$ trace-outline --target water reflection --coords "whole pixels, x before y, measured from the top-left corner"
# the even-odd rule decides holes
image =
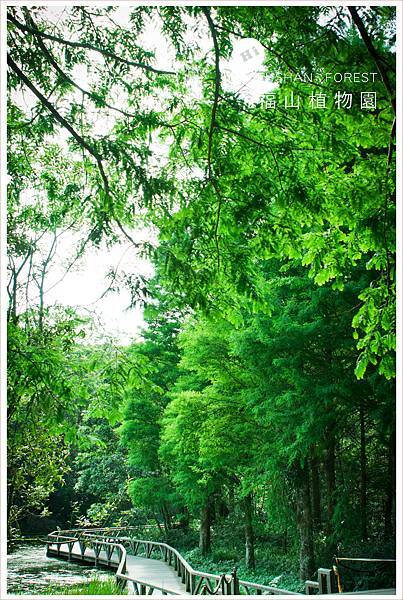
[[[78,584],[95,578],[105,580],[111,577],[110,573],[92,567],[83,567],[76,563],[46,557],[46,551],[45,544],[21,544],[7,556],[8,572],[8,594],[41,594],[51,585],[63,585]]]

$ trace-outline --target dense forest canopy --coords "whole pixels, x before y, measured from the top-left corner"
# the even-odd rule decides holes
[[[82,523],[155,522],[161,535],[191,549],[197,529],[200,557],[236,558],[243,569],[258,569],[269,547],[277,561],[271,573],[298,570],[303,581],[339,551],[393,554],[395,479],[394,379],[395,375],[395,8],[391,6],[346,7],[306,6],[131,6],[67,6],[63,7],[13,6],[8,8],[8,237],[9,533],[28,530],[36,515],[64,526]],[[110,271],[105,293],[129,288],[132,305],[143,305],[146,324],[141,338],[126,346],[108,337],[94,344],[89,317],[63,303],[48,303],[49,271],[59,261],[58,246],[63,236],[73,241],[64,266],[66,274],[84,261],[89,248],[122,242],[153,262],[154,276],[147,278],[135,272]],[[247,93],[240,77],[239,42],[257,39],[264,60]],[[141,242],[134,232],[143,227],[150,234]],[[246,548],[242,561],[236,539]]]

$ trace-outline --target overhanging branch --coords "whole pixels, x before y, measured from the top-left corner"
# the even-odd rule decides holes
[[[220,270],[220,254],[218,238],[218,231],[220,220],[222,204],[222,197],[220,193],[216,182],[213,176],[212,165],[212,149],[214,132],[217,127],[217,123],[216,119],[220,90],[221,79],[220,66],[220,55],[218,42],[215,27],[208,7],[200,7],[207,20],[213,41],[215,57],[215,82],[214,95],[208,139],[207,172],[208,178],[212,185],[218,197],[218,204],[216,220],[214,231],[214,236],[217,253],[217,262],[218,270]]]
[[[357,7],[349,6],[348,9],[351,15],[353,21],[356,26],[367,49],[374,61],[385,87],[390,97],[393,110],[396,115],[396,100],[394,91],[387,72],[380,56],[375,48],[366,28],[356,8]]]
[[[215,57],[215,84],[213,104],[209,131],[208,148],[208,175],[210,179],[212,176],[211,160],[212,158],[212,146],[214,131],[217,125],[216,120],[220,89],[221,78],[220,67],[220,56],[218,42],[215,27],[211,17],[210,12],[208,7],[202,7],[202,10],[208,22],[213,41]]]
[[[108,196],[110,195],[109,185],[103,166],[101,156],[70,124],[56,109],[53,105],[36,87],[17,65],[9,54],[7,57],[7,62],[10,67],[19,78],[49,111],[54,117],[72,136],[96,161],[104,184],[105,190]]]
[[[40,35],[36,34],[35,35],[38,45],[47,61],[48,61],[62,78],[86,96],[93,100],[98,100],[102,102],[106,108],[108,108],[130,118],[136,118],[136,115],[127,111],[118,108],[112,105],[107,102],[97,94],[89,91],[83,88],[79,85],[66,73],[62,69],[44,43]],[[32,18],[29,17],[32,24],[33,24],[32,28],[35,28]]]
[[[78,143],[83,148],[94,158],[97,164],[102,180],[105,194],[110,206],[111,215],[121,231],[128,240],[136,247],[138,246],[130,235],[126,232],[117,216],[113,214],[113,207],[111,203],[111,193],[109,183],[103,164],[102,158],[95,148],[90,145],[71,125],[57,110],[41,92],[36,87],[17,65],[11,56],[7,55],[7,62],[9,66],[19,78],[38,99],[49,111],[54,117],[72,136]]]
[[[17,20],[13,15],[9,14],[7,16],[8,20],[23,32],[41,36],[41,37],[70,47],[88,49],[99,53],[118,62],[160,75],[175,75],[176,72],[158,69],[144,63],[132,61],[117,55],[110,51],[86,42],[78,42],[67,40],[57,36],[46,33],[40,30],[26,25]]]

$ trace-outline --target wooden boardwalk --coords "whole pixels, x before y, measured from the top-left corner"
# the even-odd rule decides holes
[[[224,574],[218,575],[194,570],[179,552],[164,542],[137,539],[131,536],[133,528],[101,528],[92,530],[69,530],[53,532],[47,536],[47,556],[112,569],[115,573],[117,582],[122,586],[127,585],[129,595],[180,596],[199,595],[275,595],[300,596],[304,594],[271,586],[240,580],[234,570],[230,575]],[[333,594],[337,592],[336,580],[333,570],[320,568],[318,572],[318,581],[305,581],[305,594]],[[339,595],[395,595],[396,589],[383,589],[358,592],[342,593]]]
[[[186,595],[190,595],[186,591],[185,586],[174,570],[165,563],[155,559],[149,559],[142,557],[137,557],[128,555],[127,560],[127,568],[129,575],[133,575],[136,580],[145,581],[153,586],[158,586],[175,591],[177,594]],[[156,589],[153,593],[157,593]]]
[[[138,556],[133,556],[128,554],[126,558],[126,574],[131,578],[154,588],[151,595],[162,595],[158,588],[171,591],[172,593],[167,592],[166,595],[190,595],[186,590],[184,584],[174,569],[164,562],[160,560]],[[80,547],[79,542],[75,542],[72,547],[71,552],[64,550],[55,551],[51,547],[48,551],[48,557],[59,558],[76,561],[81,563],[96,564],[104,567],[111,568],[115,571],[119,563],[120,559],[116,551],[111,554],[109,559],[105,550],[101,550],[97,558],[93,549],[87,548],[83,559]],[[129,593],[134,592],[131,588],[130,582],[128,582],[128,589]]]

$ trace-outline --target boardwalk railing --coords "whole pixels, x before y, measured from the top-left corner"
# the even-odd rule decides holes
[[[127,573],[126,564],[128,552],[133,555],[143,555],[147,558],[158,558],[166,563],[174,569],[184,585],[187,592],[194,595],[303,595],[298,593],[275,587],[250,582],[239,579],[235,571],[229,575],[225,574],[218,575],[195,570],[177,550],[165,543],[139,539],[120,535],[121,530],[138,530],[138,528],[100,528],[96,529],[87,529],[55,531],[48,535],[47,546],[47,555],[51,556],[84,562],[89,562],[101,566],[117,568],[116,575],[117,581],[124,585],[128,583],[130,593],[142,595],[152,594],[154,589],[159,591],[163,594],[173,594],[178,595],[178,591],[139,580]],[[79,555],[73,553],[74,544],[78,544],[80,549]],[[100,556],[103,551],[105,556]]]
[[[195,570],[177,550],[165,543],[139,539],[130,536],[131,532],[138,535],[139,527],[110,527],[56,531],[48,535],[47,544],[47,556],[69,559],[115,569],[117,582],[123,586],[128,585],[129,593],[137,595],[151,595],[155,589],[163,595],[180,595],[181,591],[169,589],[165,586],[140,580],[127,571],[127,555],[141,555],[147,558],[156,558],[162,560],[174,569],[184,585],[186,592],[195,595],[305,595],[275,587],[240,580],[234,570],[230,575],[224,574],[218,575]],[[318,569],[318,580],[305,582],[305,594],[332,594],[341,591],[336,582],[337,570],[333,569]],[[372,594],[383,593],[392,594],[396,591],[391,589],[362,592],[350,592],[349,595],[367,593]],[[351,560],[370,560],[368,559],[347,559]]]
[[[81,530],[79,534],[75,537],[64,535],[65,531],[56,531],[48,535],[47,544],[47,554],[49,557],[64,558],[70,560],[77,560],[84,563],[88,562],[97,566],[116,569],[116,579],[118,583],[123,586],[128,585],[130,593],[141,595],[148,595],[152,594],[154,590],[160,591],[162,595],[177,595],[178,591],[154,584],[152,585],[127,574],[127,552],[125,546],[117,541],[107,541],[99,538],[95,535],[86,534],[85,530]],[[80,552],[78,555],[73,551],[75,544],[78,544]],[[100,554],[104,552],[105,557]],[[72,530],[68,532],[71,534]]]
[[[47,556],[54,556],[71,560],[77,559],[83,562],[89,562],[98,565],[109,567],[117,568],[117,575],[126,573],[126,568],[127,552],[125,547],[117,541],[109,542],[104,540],[92,539],[84,535],[75,537],[64,535],[64,532],[54,532],[48,535],[47,544]],[[78,554],[73,551],[75,544],[78,544],[79,550]],[[101,556],[102,550],[106,556]],[[62,549],[65,545],[65,550]]]
[[[165,543],[122,537],[118,540],[135,556],[141,554],[149,558],[156,555],[156,557],[165,562],[175,570],[185,586],[187,592],[195,595],[202,594],[214,594],[227,595],[250,594],[262,595],[262,593],[269,594],[284,594],[301,595],[295,592],[292,592],[271,586],[267,586],[238,579],[235,571],[230,575],[223,574],[217,575],[195,570],[177,550]]]

